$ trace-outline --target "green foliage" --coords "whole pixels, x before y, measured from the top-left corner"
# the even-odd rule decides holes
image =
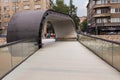
[[[78,30],[78,26],[81,25],[79,23],[80,21],[78,16],[77,15],[73,15],[71,16],[75,23],[75,27],[76,25],[75,29]]]
[[[69,9],[70,7],[69,13],[74,21],[75,23],[75,27],[76,25],[75,29],[78,30],[79,22],[80,22],[79,17],[78,18],[76,11],[77,13],[77,6],[76,8],[74,4],[73,6],[73,0],[70,0],[70,5]]]
[[[83,21],[80,25],[81,31],[83,32],[87,31],[87,27],[88,29],[87,24],[87,19]]]
[[[66,5],[65,5],[63,1],[56,0],[56,5],[53,6],[53,10],[67,14],[69,13],[69,7]]]
[[[79,21],[80,23],[79,16],[78,18],[76,11],[77,13],[77,7],[74,7],[76,6],[72,4],[73,2],[74,1],[70,0],[70,6],[66,6],[68,5],[64,4],[64,0],[56,0],[56,5],[53,6],[53,10],[67,14],[69,14],[72,18],[74,21],[76,26],[75,29],[77,30],[79,25]]]

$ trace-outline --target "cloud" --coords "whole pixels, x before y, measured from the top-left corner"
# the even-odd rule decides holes
[[[79,17],[84,16],[88,15],[87,14],[87,9],[86,8],[88,1],[89,0],[73,0],[73,4],[77,7],[78,7],[77,13]],[[67,5],[69,5],[69,1],[71,0],[64,0]],[[54,0],[54,1],[55,1],[56,0]]]
[[[73,0],[75,6],[78,7],[77,13],[79,17],[84,16],[88,15],[87,14],[87,8],[86,7],[88,3],[88,0]]]
[[[83,16],[87,16],[87,9],[86,11],[83,7],[83,9],[78,9],[77,14],[79,17]]]

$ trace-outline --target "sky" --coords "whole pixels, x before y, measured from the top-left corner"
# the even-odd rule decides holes
[[[77,7],[78,7],[77,11],[77,15],[80,17],[85,16],[87,15],[87,11],[86,7],[88,2],[88,0],[73,0],[73,4]],[[69,1],[71,0],[64,0],[65,2],[65,4],[69,4]]]
[[[78,7],[77,14],[79,17],[86,16],[87,15],[87,11],[86,6],[88,2],[88,0],[73,0],[73,4],[77,7]],[[69,0],[64,0],[66,4],[69,4]]]

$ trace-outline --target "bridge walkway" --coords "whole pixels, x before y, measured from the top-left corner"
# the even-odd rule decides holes
[[[5,80],[120,80],[120,72],[119,72],[100,59],[100,58],[95,55],[78,42],[76,41],[67,41],[69,42],[62,41],[56,42],[53,40],[44,40],[44,44],[43,48],[39,50],[28,59],[24,62],[18,67],[4,78],[2,79]]]

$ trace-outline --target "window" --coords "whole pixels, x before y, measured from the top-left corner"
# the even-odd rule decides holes
[[[120,3],[120,0],[111,0],[111,3]]]
[[[4,6],[3,9],[4,7],[4,11],[9,10],[9,6]]]
[[[8,27],[6,26],[8,26],[8,22],[4,22],[4,26]]]
[[[18,10],[20,8],[17,6],[13,6],[13,8],[12,6],[13,10]]]
[[[96,23],[101,23],[101,19],[96,19]]]
[[[4,2],[9,2],[9,0],[4,0]]]
[[[35,9],[40,9],[41,8],[40,4],[35,4]]]
[[[5,14],[4,17],[5,18],[9,18],[11,16],[9,14]]]
[[[118,13],[120,12],[120,8],[115,8],[115,12]]]
[[[108,23],[108,18],[98,18],[97,20],[96,18],[96,23]]]
[[[13,2],[19,2],[19,0],[13,0]]]
[[[28,2],[30,0],[23,0],[24,2]]]
[[[96,3],[97,4],[107,4],[108,3],[107,0],[97,0]]]
[[[108,19],[107,18],[103,18],[102,21],[103,23],[107,23],[108,21]]]
[[[107,9],[101,9],[101,14],[108,13],[109,10]]]
[[[25,5],[24,8],[26,10],[30,9],[30,6],[29,5]]]
[[[111,18],[111,22],[113,23],[118,22],[120,22],[120,18]]]
[[[101,9],[99,9],[95,12],[98,14],[101,14]]]
[[[115,12],[119,12],[119,9],[117,8],[115,8]]]
[[[101,4],[107,4],[107,0],[101,0]]]
[[[111,8],[111,13],[115,13],[115,8]]]
[[[34,0],[36,2],[41,0]]]
[[[98,0],[96,2],[96,4],[101,4],[101,2],[102,1]]]
[[[111,11],[111,13],[120,13],[120,8],[112,8]]]
[[[97,9],[96,14],[101,14],[108,13],[109,10],[107,9]]]

